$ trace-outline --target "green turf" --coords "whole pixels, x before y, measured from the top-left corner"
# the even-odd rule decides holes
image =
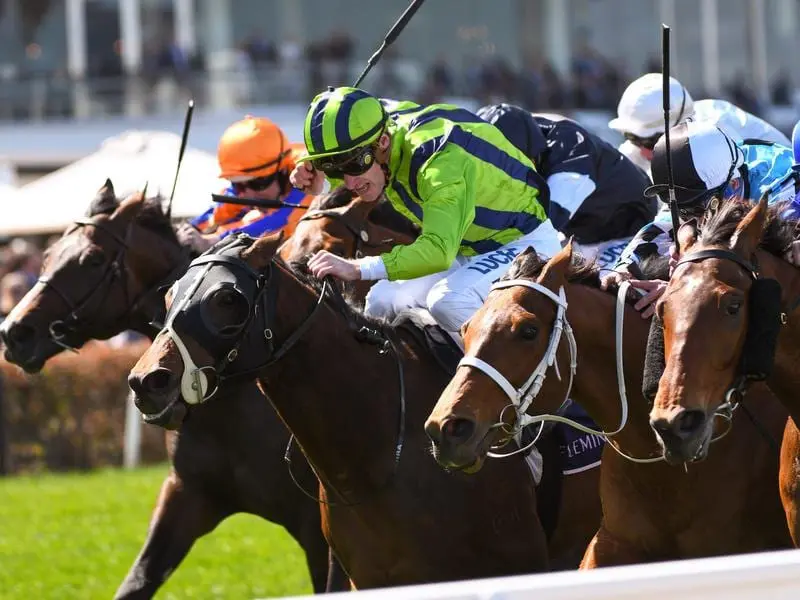
[[[29,476],[0,479],[0,596],[3,600],[22,599],[110,599],[124,577],[144,540],[151,512],[167,468],[160,466],[131,471],[106,470],[83,474]],[[311,593],[311,588],[301,549],[282,528],[250,515],[236,515],[226,520],[213,532],[198,541],[184,561],[157,595],[158,599],[275,597]]]

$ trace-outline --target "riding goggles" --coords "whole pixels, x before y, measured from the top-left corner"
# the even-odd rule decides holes
[[[235,192],[242,193],[248,189],[254,191],[259,192],[265,190],[277,180],[279,173],[277,172],[267,176],[259,177],[239,182],[232,182],[232,186]]]
[[[316,169],[325,173],[329,178],[336,179],[342,179],[344,175],[357,176],[364,174],[376,162],[375,153],[375,147],[372,145],[366,145],[343,153],[311,160],[312,166]]]
[[[636,146],[642,148],[649,150],[653,150],[657,142],[663,134],[659,133],[645,138],[637,136],[631,133],[625,132],[623,135],[626,140],[629,141]]]

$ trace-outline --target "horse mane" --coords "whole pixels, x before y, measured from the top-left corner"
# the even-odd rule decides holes
[[[386,228],[399,234],[403,234],[415,239],[421,234],[421,228],[397,211],[388,200],[383,197],[369,215],[369,221],[376,225]]]
[[[344,316],[360,326],[364,326],[374,329],[392,328],[390,324],[384,319],[371,317],[363,313],[363,309],[356,304],[352,297],[346,292],[338,292],[344,302],[337,302],[333,306],[342,309],[338,311]],[[324,281],[316,278],[308,271],[305,263],[288,263],[281,261],[291,275],[301,284],[312,289],[319,296],[322,292]]]
[[[588,259],[584,257],[577,251],[573,251],[567,274],[567,280],[572,283],[577,283],[600,289],[600,277],[602,270],[594,259]],[[540,275],[548,261],[531,249],[516,257],[510,268],[500,280],[523,279],[529,279],[534,280]],[[644,259],[639,265],[645,279],[668,279],[669,267],[669,257],[655,254]],[[615,292],[615,288],[608,291]]]
[[[328,210],[336,208],[340,208],[348,205],[355,197],[354,193],[343,185],[339,186],[325,194],[321,194],[315,197],[309,206],[309,210]]]
[[[380,199],[374,209],[370,212],[368,220],[374,224],[386,228],[399,234],[403,234],[415,239],[420,235],[422,229],[397,211],[385,197]],[[344,186],[340,185],[328,193],[317,196],[310,204],[309,211],[320,210],[327,210],[345,207],[357,198],[356,194]]]
[[[705,246],[720,246],[729,244],[738,226],[742,220],[753,207],[753,203],[746,200],[732,199],[717,205],[712,204],[703,216],[703,222],[700,228],[699,243]],[[797,237],[800,221],[792,218],[784,218],[780,216],[790,203],[782,202],[767,206],[767,211],[765,229],[759,247],[772,254],[781,258]]]
[[[119,202],[113,214],[115,216],[126,214],[131,217],[133,221],[154,233],[178,244],[177,236],[170,219],[165,212],[163,207],[165,199],[160,194],[153,197],[144,197],[141,192],[135,192]]]

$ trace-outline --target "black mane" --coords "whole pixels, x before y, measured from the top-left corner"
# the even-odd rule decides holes
[[[573,251],[566,279],[570,282],[582,284],[600,289],[600,276],[603,269],[593,260],[585,258],[578,251]],[[509,280],[518,278],[535,280],[541,273],[548,261],[539,256],[530,246],[526,251],[517,256],[508,272],[500,280]],[[639,265],[645,279],[668,279],[669,267],[669,257],[654,255],[643,260]]]
[[[705,213],[700,235],[698,242],[705,246],[723,246],[729,244],[738,226],[742,220],[753,207],[753,202],[735,199],[724,202],[718,207],[714,206]],[[782,218],[781,214],[787,207],[787,203],[776,203],[767,207],[767,212],[765,228],[760,244],[761,248],[775,256],[782,257],[796,238],[798,231],[798,220],[789,218]]]

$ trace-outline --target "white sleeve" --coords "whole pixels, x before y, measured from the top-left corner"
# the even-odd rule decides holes
[[[594,192],[596,188],[596,184],[588,175],[571,172],[560,172],[548,177],[547,181],[550,192],[550,202],[556,204],[564,209],[568,213],[571,219],[587,197]]]

